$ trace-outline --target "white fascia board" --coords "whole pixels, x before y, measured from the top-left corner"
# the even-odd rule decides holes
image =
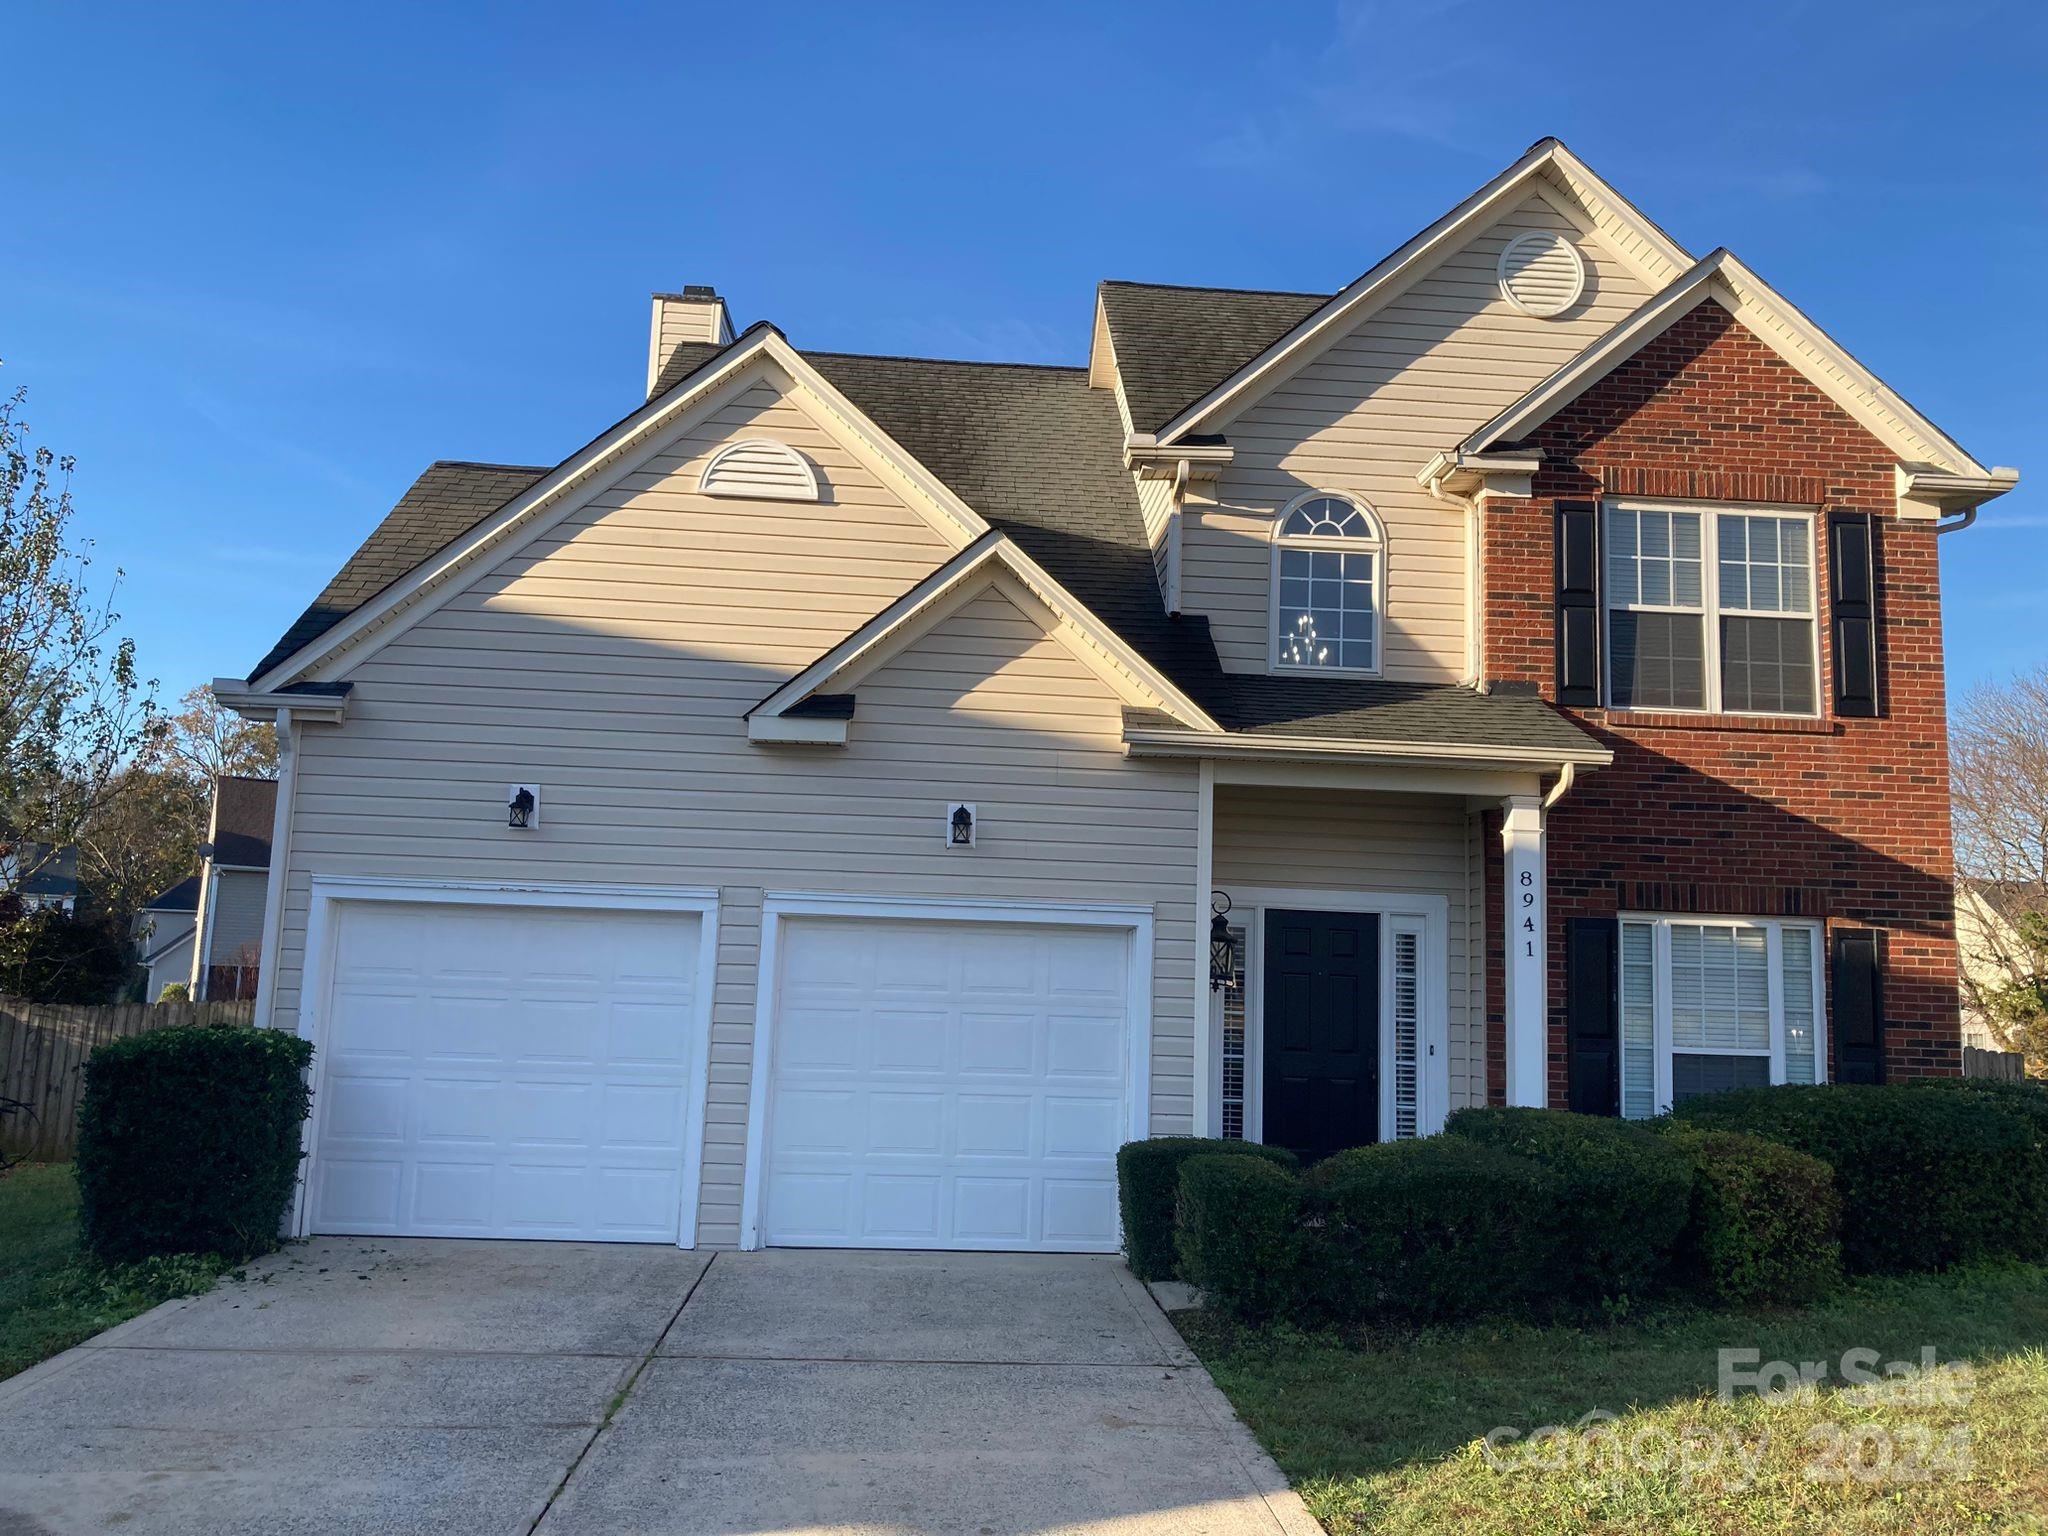
[[[763,360],[771,361],[839,426],[851,452],[913,491],[907,502],[956,548],[989,531],[987,523],[869,419],[770,327],[763,326],[575,453],[477,527],[396,582],[324,634],[247,685],[260,692],[307,676],[403,611],[415,620],[461,589],[450,579],[473,568],[484,554],[507,555],[579,503],[570,497],[607,470],[615,475],[631,470],[635,448],[651,454],[656,440],[723,403],[727,392],[745,385],[744,372]]]
[[[1460,453],[1483,456],[1497,444],[1521,439],[1702,303],[1718,301],[1756,337],[1881,439],[1899,446],[1902,432],[1954,457],[1950,468],[1981,477],[1988,473],[1958,445],[1880,381],[1725,248],[1715,250],[1462,442]],[[1791,331],[1800,347],[1775,334],[1774,321]],[[1831,367],[1849,382],[1847,388],[1825,371]]]
[[[1943,510],[1958,510],[1967,506],[1976,506],[2002,495],[2016,487],[2021,475],[2017,469],[1998,465],[1982,475],[1947,472],[1927,466],[1902,464],[1894,467],[1898,501],[1924,503]]]
[[[1225,418],[1293,373],[1364,318],[1371,307],[1396,293],[1493,221],[1552,163],[1568,171],[1636,226],[1649,247],[1669,265],[1690,266],[1692,258],[1555,139],[1546,139],[1337,294],[1209,393],[1185,409],[1156,435],[1162,445]]]
[[[967,596],[969,583],[991,565],[999,565],[1053,616],[1070,648],[1098,674],[1117,674],[1151,696],[1150,703],[1197,729],[1220,730],[1215,721],[1003,534],[992,532],[954,557],[749,711],[748,720],[780,716],[805,696],[849,688],[931,628],[951,611],[950,604]]]
[[[293,720],[302,723],[340,724],[346,717],[348,696],[270,692],[237,678],[215,678],[208,689],[220,706],[252,720],[273,721],[279,708],[289,709]]]
[[[1508,768],[1536,772],[1553,772],[1567,765],[1588,769],[1608,766],[1614,753],[1589,741],[1584,749],[1546,749],[1400,741],[1349,740],[1325,737],[1297,737],[1126,726],[1124,739],[1133,756],[1256,758],[1334,762],[1381,761],[1415,766]]]

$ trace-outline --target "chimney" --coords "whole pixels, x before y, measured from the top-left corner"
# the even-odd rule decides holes
[[[651,397],[654,386],[676,345],[685,342],[725,344],[734,338],[724,302],[710,286],[688,285],[679,293],[657,293],[653,295],[647,382],[648,393]]]

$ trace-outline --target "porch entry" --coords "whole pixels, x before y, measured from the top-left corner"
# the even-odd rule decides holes
[[[1382,915],[1372,912],[1268,910],[1265,914],[1263,1000],[1263,1142],[1292,1149],[1306,1161],[1380,1139],[1380,954]]]

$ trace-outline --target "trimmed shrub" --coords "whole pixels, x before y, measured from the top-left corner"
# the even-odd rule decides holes
[[[1659,1121],[1656,1128],[1691,1161],[1695,1175],[1689,1223],[1679,1246],[1678,1270],[1714,1301],[1737,1305],[1764,1302],[1795,1304],[1818,1299],[1837,1289],[1841,1281],[1840,1204],[1832,1169],[1825,1162],[1782,1144],[1739,1132],[1701,1129],[1679,1122]]]
[[[1130,1269],[1143,1281],[1168,1280],[1178,1277],[1174,1231],[1181,1165],[1192,1157],[1208,1154],[1251,1156],[1293,1170],[1298,1160],[1286,1149],[1241,1141],[1186,1137],[1161,1137],[1124,1144],[1117,1155],[1119,1195],[1125,1251]]]
[[[1304,1287],[1320,1310],[1341,1322],[1445,1322],[1490,1313],[1519,1313],[1538,1297],[1547,1265],[1549,1184],[1536,1164],[1474,1141],[1440,1136],[1353,1148],[1319,1163],[1307,1180],[1322,1229],[1305,1262]]]
[[[1175,1238],[1180,1275],[1203,1291],[1206,1302],[1241,1320],[1256,1323],[1299,1310],[1302,1299],[1304,1185],[1299,1173],[1275,1160],[1211,1152],[1189,1157],[1180,1163]]]
[[[2037,1080],[1999,1080],[1955,1077],[1912,1080],[1910,1087],[1952,1093],[1995,1106],[2029,1125],[2033,1140],[2034,1170],[2012,1190],[2019,1208],[2012,1249],[2017,1256],[2032,1262],[2048,1262],[2048,1084]]]
[[[166,1028],[103,1045],[87,1059],[76,1155],[84,1241],[105,1262],[129,1262],[168,1253],[213,1253],[237,1260],[276,1248],[300,1159],[300,1128],[311,1102],[303,1076],[312,1054],[311,1043],[286,1032],[229,1025]]]
[[[1851,1273],[1910,1273],[2019,1253],[2032,1238],[2031,1217],[2040,1193],[2029,1186],[2039,1173],[2035,1133],[2028,1122],[1982,1093],[1938,1092],[1907,1085],[1785,1085],[1700,1096],[1678,1106],[1673,1118],[1698,1128],[1749,1131],[1815,1156],[1830,1165],[1841,1201],[1843,1261]]]
[[[1665,1140],[1638,1125],[1607,1117],[1536,1108],[1482,1108],[1459,1110],[1446,1123],[1449,1134],[1534,1162],[1542,1169],[1551,1195],[1546,1209],[1530,1218],[1548,1228],[1551,1261],[1545,1268],[1551,1294],[1534,1300],[1560,1310],[1620,1309],[1666,1280],[1677,1241],[1689,1222],[1694,1174],[1687,1158]]]

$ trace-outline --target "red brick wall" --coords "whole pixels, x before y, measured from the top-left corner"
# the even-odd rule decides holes
[[[1554,502],[1610,494],[1814,506],[1823,512],[1818,542],[1823,709],[1832,696],[1825,513],[1847,508],[1878,514],[1881,718],[1783,722],[1579,709],[1566,711],[1617,754],[1613,766],[1586,775],[1549,816],[1551,1102],[1565,1103],[1564,940],[1570,918],[1638,911],[1804,916],[1883,929],[1886,1067],[1892,1077],[1958,1072],[1960,1040],[1952,902],[1947,748],[1936,539],[1930,525],[1894,519],[1893,454],[1714,302],[1703,305],[1531,435],[1546,459],[1529,501],[1490,502],[1484,525],[1487,673],[1496,680],[1531,683],[1554,699]],[[1498,944],[1490,959],[1489,1014],[1500,1033]],[[1490,860],[1490,913],[1500,911],[1497,848]]]

